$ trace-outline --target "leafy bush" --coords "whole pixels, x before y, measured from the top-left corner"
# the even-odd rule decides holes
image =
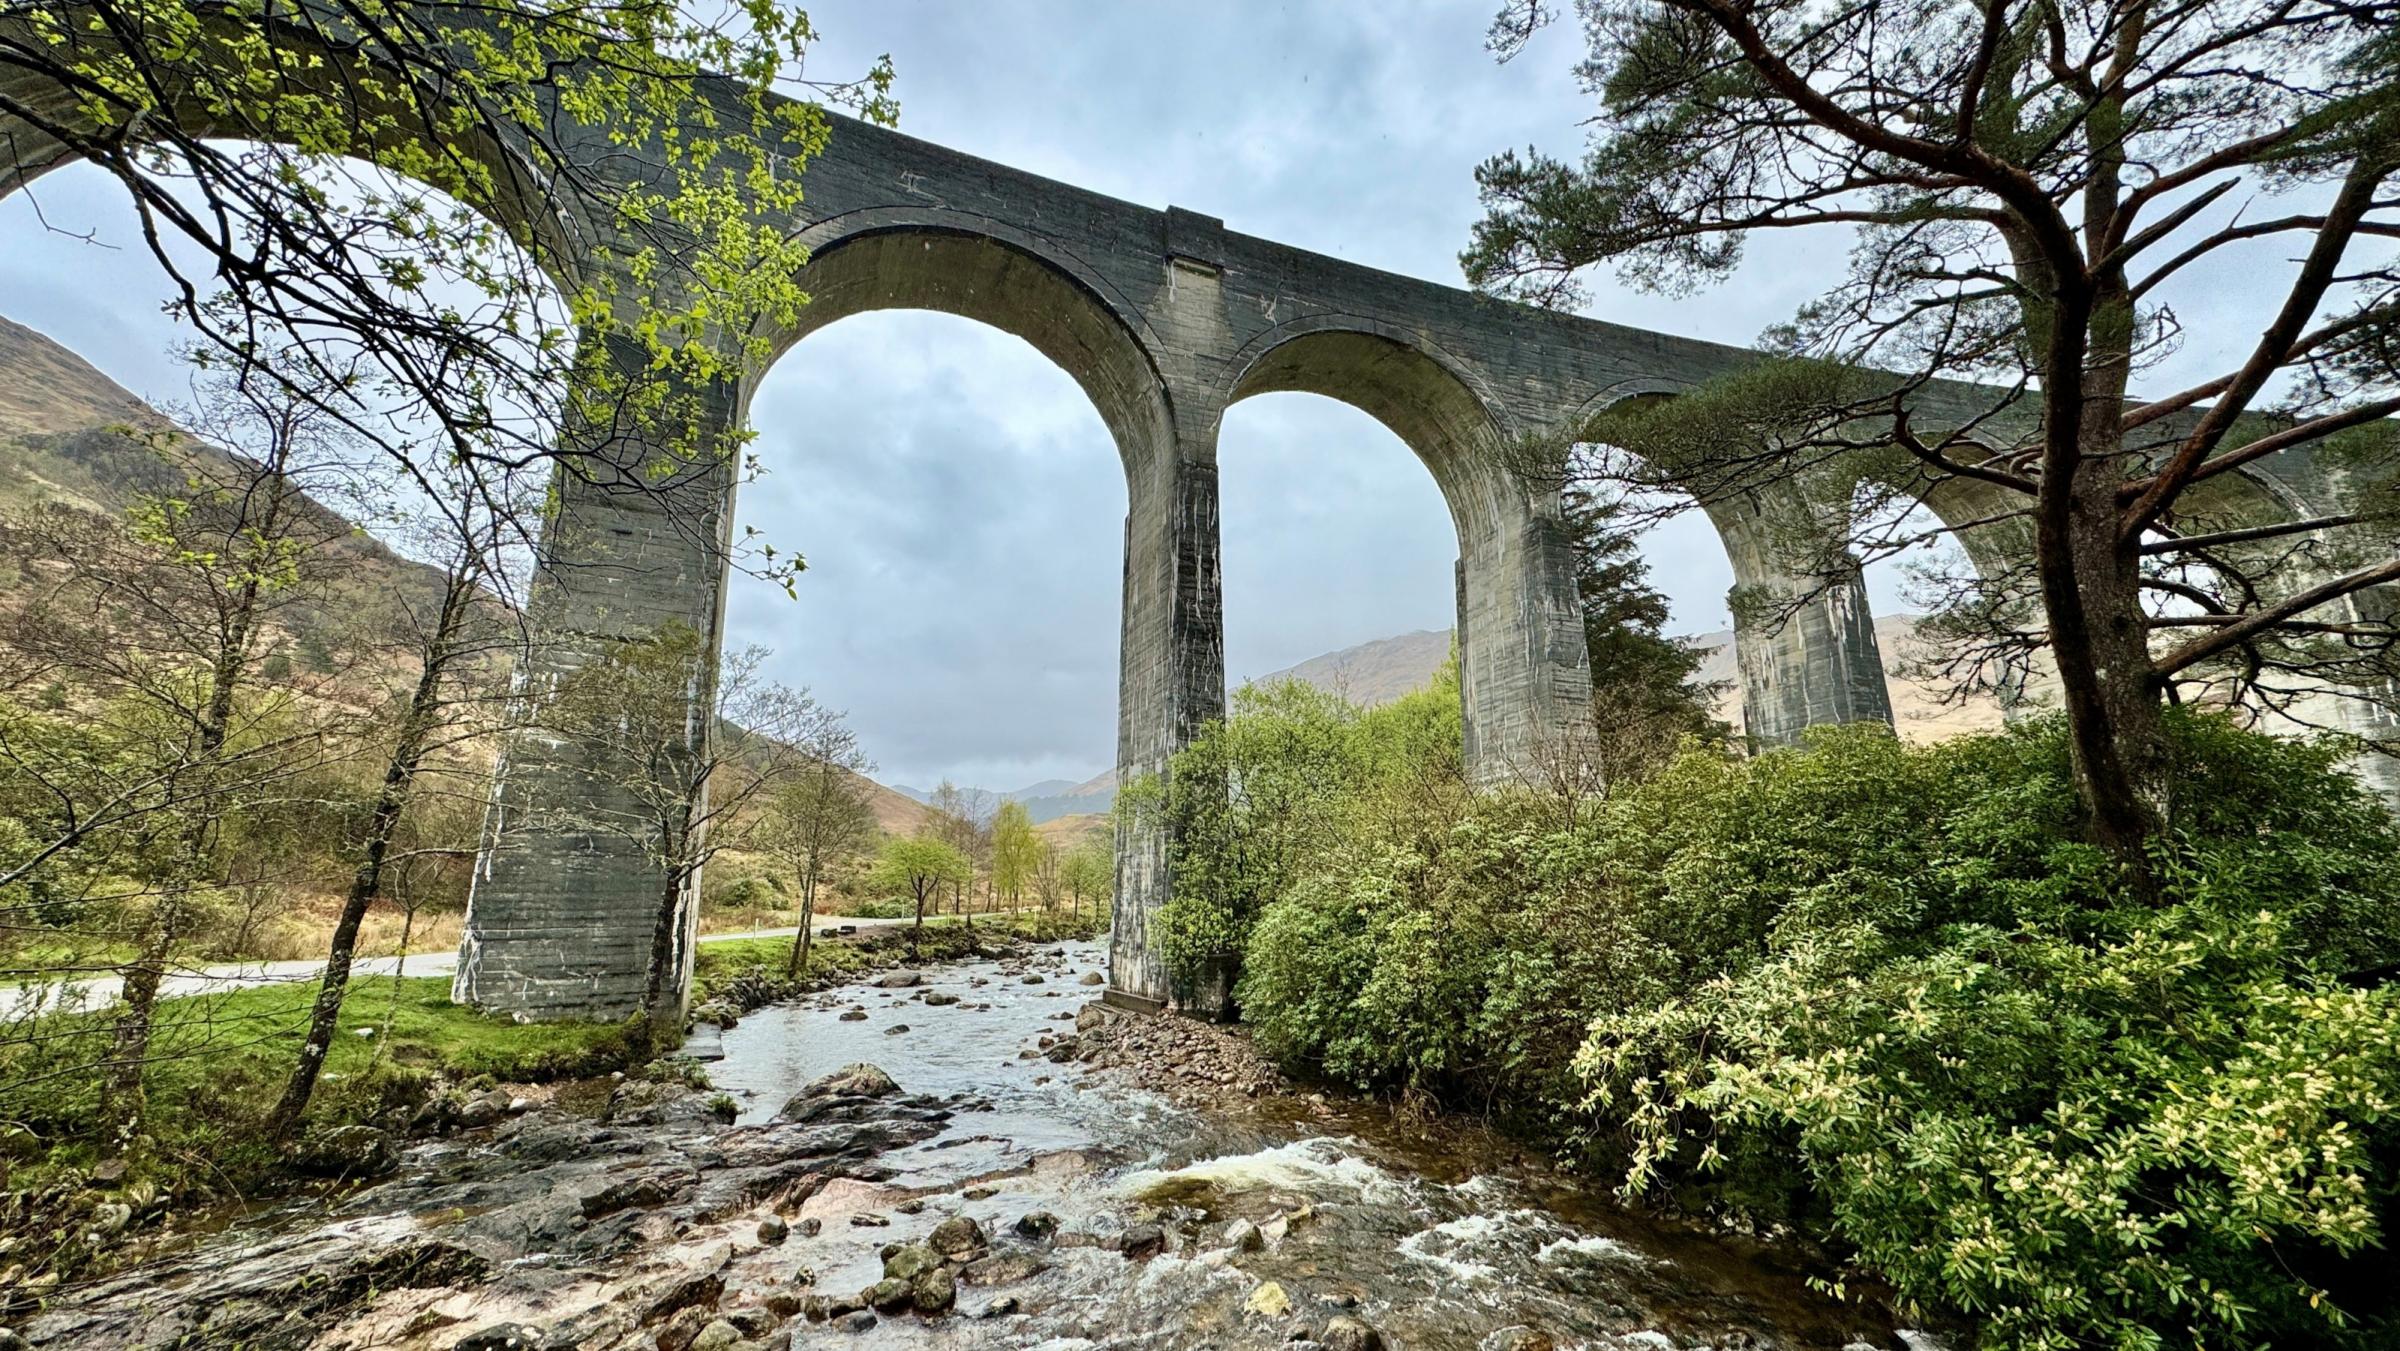
[[[914,903],[908,899],[890,898],[868,898],[864,899],[832,901],[834,918],[895,919],[912,917],[915,911]],[[819,921],[829,917],[820,911]]]
[[[2082,839],[2061,729],[2051,724],[1895,756],[1893,776],[1919,795],[1915,826],[1887,834],[1884,866],[1842,868],[1790,893],[1761,957],[1651,1008],[1602,1015],[1578,1060],[1597,1120],[1624,1128],[1634,1145],[1627,1185],[1638,1190],[1709,1172],[1753,1175],[1753,1195],[1799,1180],[1861,1262],[1917,1303],[1972,1312],[1986,1346],[2384,1346],[2395,1332],[2388,1283],[2367,1281],[2361,1255],[2384,1242],[2400,1158],[2400,989],[2364,974],[2400,952],[2400,840],[2387,813],[2338,768],[2338,749],[2253,736],[2208,718],[2179,718],[2179,800],[2145,886],[2118,877]],[[1797,758],[1848,759],[1825,744]]]
[[[1244,686],[1234,694],[1232,717],[1209,725],[1171,760],[1167,774],[1138,780],[1120,794],[1118,812],[1138,824],[1155,823],[1167,829],[1175,887],[1154,919],[1167,968],[1184,986],[1234,988],[1243,953],[1252,949],[1251,930],[1265,907],[1305,877],[1324,874],[1359,845],[1412,834],[1456,810],[1463,792],[1458,680],[1454,661],[1438,672],[1430,686],[1370,711],[1296,680]]]
[[[1906,1303],[1971,1316],[1984,1346],[2389,1346],[2393,1295],[2372,1276],[2400,1180],[2400,990],[2386,982],[2400,947],[2400,836],[2385,808],[2341,770],[2342,748],[2261,737],[2205,716],[2173,719],[2182,786],[2145,881],[2123,878],[2086,839],[2062,726],[2050,721],[1916,749],[1873,727],[1818,732],[1805,747],[1741,761],[1693,750],[1589,812],[1526,792],[1449,805],[1318,850],[1259,912],[1244,955],[1240,1000],[1263,1048],[1295,1068],[1495,1109],[1624,1172],[1627,1186],[1763,1221],[1797,1221],[1843,1244]]]

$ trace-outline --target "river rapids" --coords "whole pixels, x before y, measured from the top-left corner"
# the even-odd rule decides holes
[[[260,1215],[59,1299],[20,1329],[35,1347],[227,1346],[446,1351],[770,1351],[774,1347],[1045,1348],[1363,1347],[1623,1351],[1922,1351],[1932,1340],[1894,1327],[1876,1308],[1815,1294],[1800,1262],[1778,1246],[1726,1240],[1624,1211],[1481,1131],[1240,1080],[1162,1095],[1139,1073],[1087,1065],[1073,1053],[1113,1013],[1090,1008],[1101,949],[1080,943],[1025,949],[755,1011],[722,1035],[722,1059],[706,1067],[722,1099],[618,1096],[607,1113],[542,1105],[493,1129],[411,1147],[398,1175],[341,1198]],[[859,1064],[881,1067],[887,1091],[829,1092],[827,1078]],[[920,1266],[914,1302],[885,1277]]]

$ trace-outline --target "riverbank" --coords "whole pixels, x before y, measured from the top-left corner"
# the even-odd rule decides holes
[[[1772,1250],[1748,1251],[1618,1213],[1454,1132],[1432,1132],[1371,1102],[1310,1097],[1246,1058],[1239,1033],[1109,1010],[1094,1001],[1100,948],[1074,943],[1000,950],[978,959],[881,971],[737,1018],[709,1087],[675,1076],[584,1082],[483,1125],[411,1143],[391,1178],[363,1187],[294,1199],[103,1280],[73,1282],[18,1327],[36,1344],[105,1350],[166,1344],[405,1351],[760,1351],[827,1340],[865,1347],[1232,1347],[1733,1348],[1898,1348],[1888,1322],[1809,1293],[1801,1270]]]
[[[16,1086],[0,1145],[0,1290],[34,1294],[114,1269],[261,1205],[317,1200],[393,1172],[411,1142],[484,1127],[559,1097],[588,1099],[621,1080],[641,1081],[658,1053],[642,1023],[519,1023],[452,1004],[448,976],[367,976],[354,981],[305,1129],[289,1147],[274,1146],[261,1126],[292,1064],[316,991],[314,982],[275,982],[162,1002],[148,1087],[150,1133],[118,1158],[105,1158],[94,1135],[100,1107],[95,1075],[73,1072],[104,1057],[112,1026],[102,1013],[65,1013],[19,1022],[0,1046],[0,1076]],[[729,1021],[738,1010],[822,988],[906,962],[952,960],[1020,942],[1053,926],[1035,913],[1016,921],[928,924],[918,957],[897,925],[815,941],[808,972],[786,979],[790,937],[749,935],[701,946],[695,983],[697,1012]],[[679,1068],[660,1068],[659,1077],[699,1083]]]

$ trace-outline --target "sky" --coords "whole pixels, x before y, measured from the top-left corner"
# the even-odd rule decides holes
[[[847,712],[886,782],[1013,788],[1042,779],[1082,780],[1113,764],[1124,481],[1098,414],[1070,378],[1018,339],[950,315],[887,311],[844,319],[801,342],[768,374],[752,408],[767,476],[743,489],[738,519],[809,559],[797,596],[738,578],[728,607],[728,643],[770,647],[774,675]],[[1513,146],[1573,154],[1592,106],[1571,75],[1580,47],[1571,27],[1553,27],[1507,66],[1483,49],[1491,3],[1143,5],[1031,0],[825,0],[808,8],[824,40],[809,59],[812,78],[853,75],[887,51],[897,65],[904,132],[1143,205],[1189,207],[1244,233],[1451,285],[1477,208],[1471,171],[1481,159]],[[1399,439],[1361,412],[1319,396],[1277,393],[1230,410],[1219,438],[1228,676],[1236,683],[1363,640],[1452,625],[1455,539],[1434,482]],[[152,275],[115,190],[90,169],[67,168],[0,204],[0,312],[49,333],[146,398],[181,398],[163,277]],[[1832,242],[1820,234],[1756,239],[1732,280],[1694,297],[1661,298],[1594,277],[1587,313],[1623,323],[1745,346],[1824,283]],[[1644,544],[1679,633],[1726,628],[1730,565],[1696,513],[1662,526]],[[2209,365],[2257,323],[2210,324],[2246,297],[2222,272],[2181,300],[2195,337],[2176,365]],[[1869,576],[1878,613],[1903,607],[1896,564]]]

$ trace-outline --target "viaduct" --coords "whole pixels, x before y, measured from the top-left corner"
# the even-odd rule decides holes
[[[1018,335],[1064,369],[1091,399],[1116,443],[1126,480],[1118,749],[1121,778],[1153,770],[1225,708],[1217,440],[1226,409],[1257,394],[1302,390],[1353,404],[1391,428],[1423,461],[1444,495],[1459,540],[1455,582],[1467,767],[1479,782],[1505,781],[1571,732],[1591,696],[1568,537],[1555,494],[1510,471],[1501,450],[1626,399],[1670,396],[1755,360],[1748,351],[1508,303],[1245,236],[1196,211],[1139,207],[864,124],[838,120],[829,146],[806,166],[803,214],[781,223],[812,247],[807,307],[771,344],[778,355],[817,329],[863,311],[911,307],[957,314]],[[664,876],[630,844],[543,808],[609,790],[571,751],[527,735],[508,748],[476,875],[456,996],[481,1006],[539,1017],[623,1015],[639,1007]],[[533,598],[533,621],[567,654],[681,622],[715,647],[721,635],[735,476],[724,469],[678,480],[660,494],[614,492],[564,475]],[[1764,745],[1787,743],[1810,725],[1891,717],[1871,616],[1856,574],[1827,586],[1784,565],[1792,530],[1847,508],[1848,490],[1835,481],[1698,496],[1724,541],[1740,589],[1794,602],[1736,631],[1747,728]],[[1172,883],[1159,834],[1125,829],[1118,837],[1110,994],[1137,1005],[1176,999],[1149,928]],[[2263,462],[2235,488],[2244,515],[2291,521],[2335,514],[2341,486],[2298,449]],[[64,157],[24,127],[0,127],[0,195]],[[764,367],[709,393],[710,416],[725,430],[740,426]],[[1955,526],[1978,519],[1977,503],[1931,496],[1925,505]],[[1998,559],[2006,541],[1969,530],[1964,542],[1979,565]],[[682,951],[687,977],[697,906],[686,896]],[[1974,392],[1950,391],[1960,418],[1976,414]],[[2372,767],[2388,791],[2400,783],[2387,761]]]

